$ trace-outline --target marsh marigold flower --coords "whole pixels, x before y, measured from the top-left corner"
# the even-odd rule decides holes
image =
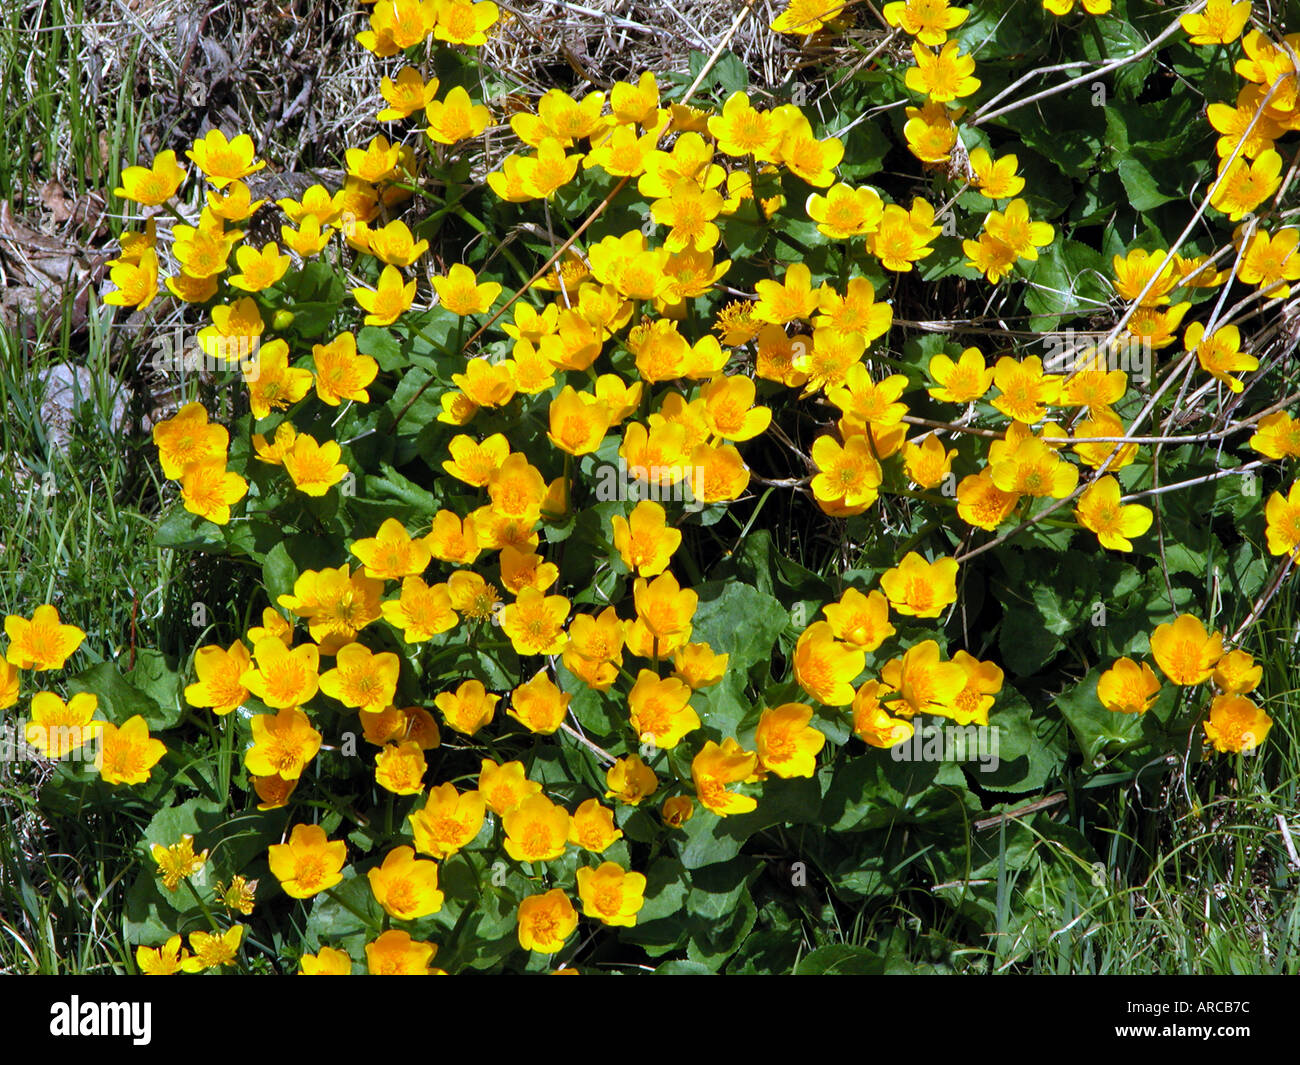
[[[758,767],[758,754],[744,751],[736,740],[728,736],[720,746],[710,739],[692,761],[691,770],[693,780],[700,803],[720,817],[751,812],[758,806],[755,798],[727,790],[728,785],[749,779]]]
[[[62,623],[56,607],[46,604],[37,607],[30,620],[17,615],[6,615],[4,625],[9,644],[4,656],[9,664],[19,669],[42,671],[61,668],[85,639],[85,633],[74,625]]]
[[[401,846],[390,850],[381,866],[369,870],[367,876],[375,899],[390,916],[400,920],[414,920],[441,911],[445,894],[438,889],[438,865],[432,861],[415,859],[413,847]]]
[[[1132,551],[1131,537],[1140,536],[1150,528],[1154,515],[1149,508],[1137,504],[1121,505],[1120,485],[1114,477],[1106,475],[1091,483],[1081,495],[1075,508],[1075,514],[1082,525],[1096,534],[1102,546],[1113,550]]]
[[[162,742],[150,736],[146,722],[142,716],[136,715],[128,719],[120,728],[106,722],[100,733],[100,754],[98,763],[101,778],[108,784],[142,784],[148,780],[153,766],[168,752]]]
[[[596,868],[582,867],[576,871],[577,887],[585,915],[600,920],[604,925],[630,927],[636,925],[637,915],[644,905],[645,876],[639,873],[626,871],[616,863],[605,862]]]
[[[577,928],[578,914],[567,897],[561,889],[557,888],[543,894],[528,896],[520,902],[518,909],[518,938],[522,949],[544,953],[555,953],[563,947],[565,941]]]
[[[865,653],[861,650],[841,643],[834,639],[834,630],[829,622],[821,621],[810,625],[798,639],[794,656],[794,676],[799,685],[810,697],[827,706],[846,706],[852,702],[854,692],[852,684],[865,665]]]
[[[409,815],[417,851],[440,860],[450,856],[475,839],[481,830],[485,817],[485,800],[478,791],[458,793],[453,783],[446,783],[431,789],[423,808]]]
[[[654,773],[642,760],[639,755],[633,754],[619,759],[610,766],[606,774],[607,793],[605,798],[614,798],[623,803],[636,806],[643,799],[653,794],[658,788],[658,780]]]
[[[470,737],[492,720],[495,706],[500,697],[488,694],[482,682],[475,680],[466,680],[453,692],[443,692],[434,699],[435,705],[442,713],[447,724],[456,731]]]
[[[188,950],[182,949],[182,940],[180,934],[169,936],[163,946],[152,948],[141,945],[137,947],[135,958],[142,975],[174,975],[182,971],[184,962],[190,955]]]
[[[1200,620],[1192,615],[1183,613],[1174,622],[1159,625],[1152,634],[1150,640],[1151,651],[1161,669],[1173,683],[1184,686],[1199,684],[1211,678],[1215,666],[1224,653],[1222,635],[1217,632],[1209,634]]]
[[[300,967],[298,975],[351,975],[352,967],[351,957],[344,951],[330,947],[322,946],[316,954],[307,953],[302,955],[299,962]]]
[[[1253,702],[1241,695],[1225,694],[1217,697],[1212,701],[1210,715],[1203,725],[1208,742],[1220,753],[1244,753],[1254,750],[1264,742],[1273,723],[1271,718]]]
[[[487,807],[499,816],[503,815],[525,799],[540,792],[543,787],[540,783],[526,779],[523,762],[513,761],[499,765],[490,759],[482,759],[478,782],[478,791],[483,797]]]
[[[211,968],[218,968],[234,965],[245,928],[243,925],[235,925],[220,934],[195,931],[190,933],[189,940],[193,953],[190,957],[182,959],[182,969],[188,973],[195,973]]]
[[[502,816],[502,825],[505,832],[504,848],[510,857],[519,862],[544,862],[560,858],[565,852],[572,822],[568,812],[539,793],[525,798]]]
[[[956,601],[956,579],[958,564],[954,558],[942,557],[929,564],[917,552],[908,552],[899,565],[886,571],[879,581],[891,607],[898,613],[923,618],[936,618],[950,605]]]
[[[255,745],[244,754],[245,764],[251,774],[262,776],[277,775],[287,781],[296,781],[319,751],[323,737],[311,725],[305,713],[296,708],[285,708],[273,715],[265,714],[255,716],[250,724]]]
[[[1138,663],[1127,657],[1122,657],[1100,675],[1097,684],[1097,697],[1108,711],[1130,714],[1143,714],[1151,707],[1159,693],[1160,683],[1151,667],[1146,663]]]
[[[151,845],[151,854],[158,867],[158,873],[168,891],[174,892],[178,889],[181,880],[194,876],[204,867],[208,854],[207,849],[196,855],[193,849],[193,835],[184,833],[178,842],[169,846],[155,844]]]
[[[431,970],[432,961],[438,949],[436,945],[430,942],[413,940],[409,933],[403,930],[391,929],[381,934],[375,941],[365,945],[368,972],[372,975],[432,975]]]
[[[782,778],[812,777],[816,768],[816,756],[826,742],[826,736],[810,724],[813,713],[812,707],[798,703],[787,703],[763,711],[756,729],[754,740],[759,761],[764,768]]]
[[[24,737],[27,743],[48,759],[61,759],[96,739],[105,723],[92,720],[98,705],[97,696],[89,692],[81,692],[70,696],[66,703],[54,692],[38,692],[32,696],[30,704],[30,719],[24,727]]]

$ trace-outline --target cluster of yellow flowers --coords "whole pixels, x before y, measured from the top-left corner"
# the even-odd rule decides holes
[[[96,694],[81,691],[65,700],[55,692],[43,690],[32,693],[23,739],[45,758],[60,760],[89,745],[97,745],[94,764],[102,780],[111,785],[143,784],[166,752],[165,744],[149,735],[148,725],[140,714],[133,716],[119,725],[94,718],[99,708]],[[3,624],[9,643],[0,659],[0,710],[17,704],[20,696],[22,671],[45,672],[62,669],[85,640],[85,633],[76,626],[63,623],[55,606],[48,604],[38,606],[30,619],[17,615],[7,615]]]
[[[1191,687],[1211,681],[1217,693],[1213,699],[1208,718],[1202,723],[1207,740],[1218,752],[1247,752],[1263,744],[1273,720],[1247,696],[1261,681],[1262,670],[1248,653],[1240,649],[1225,652],[1221,633],[1207,633],[1204,624],[1192,614],[1182,614],[1173,622],[1157,626],[1150,638],[1151,652],[1164,675],[1175,685]],[[1160,693],[1160,683],[1150,665],[1123,656],[1099,677],[1097,696],[1108,710],[1128,714],[1146,713]]]
[[[838,519],[863,514],[879,500],[892,459],[923,498],[951,506],[969,527],[993,532],[1039,499],[1077,499],[1074,515],[1104,548],[1128,552],[1153,523],[1150,508],[1126,501],[1115,475],[1138,455],[1115,408],[1128,392],[1128,374],[1105,368],[1107,351],[1083,350],[1069,373],[1052,372],[1039,357],[987,359],[977,347],[929,360],[929,396],[968,412],[996,386],[990,405],[1004,420],[977,470],[955,483],[950,425],[932,422],[912,439],[905,374],[873,378],[866,353],[893,325],[893,308],[848,267],[852,255],[900,275],[931,254],[943,229],[930,202],[887,203],[879,190],[836,181],[845,143],[816,133],[793,103],[764,110],[736,91],[716,113],[662,100],[654,73],[576,99],[555,88],[508,122],[520,145],[485,180],[503,203],[550,201],[584,171],[599,170],[641,196],[646,226],[573,247],[527,289],[545,294],[536,304],[514,297],[507,358],[469,357],[440,398],[439,422],[454,428],[441,469],[478,495],[474,507],[438,509],[415,531],[395,519],[344,546],[357,562],[305,572],[240,640],[198,649],[186,701],[224,717],[254,697],[271,712],[254,715],[244,764],[261,811],[285,807],[324,744],[319,714],[332,705],[354,714],[375,753],[374,782],[395,796],[424,796],[408,819],[410,845],[393,846],[366,875],[375,900],[391,919],[412,921],[442,910],[437,865],[474,842],[495,814],[506,856],[533,869],[583,851],[573,882],[521,900],[517,936],[524,950],[558,952],[584,915],[608,926],[632,926],[645,901],[646,876],[600,857],[623,833],[598,796],[562,806],[517,762],[483,758],[475,789],[425,781],[443,727],[472,740],[506,713],[537,738],[572,731],[558,664],[582,685],[622,701],[628,754],[606,766],[604,800],[635,807],[660,791],[656,755],[695,743],[705,724],[691,698],[725,678],[730,659],[692,636],[699,596],[669,571],[683,536],[661,503],[645,500],[601,530],[633,577],[627,600],[584,613],[543,551],[540,527],[574,515],[579,460],[621,433],[618,454],[644,485],[668,489],[689,479],[693,500],[710,505],[740,499],[752,478],[739,447],[769,431],[774,415],[757,390],[794,389],[839,411],[812,444],[808,489],[823,513]],[[241,368],[254,424],[255,460],[282,468],[296,491],[320,498],[350,475],[342,444],[298,431],[288,417],[305,401],[341,409],[369,404],[380,364],[345,330],[296,364],[259,294],[282,280],[294,260],[273,242],[256,251],[227,229],[262,208],[242,179],[260,169],[250,137],[208,133],[187,154],[210,184],[198,227],[173,226],[176,273],[165,285],[178,300],[211,305],[204,350]],[[892,615],[937,620],[957,601],[958,559],[907,553],[868,594],[851,587],[797,638],[793,677],[814,704],[850,709],[854,733],[872,748],[909,740],[917,714],[984,726],[1004,680],[1001,667],[959,650],[947,661],[933,638],[904,647],[863,682],[867,658],[896,634]],[[375,286],[351,289],[366,326],[399,325],[419,295],[418,264],[430,249],[402,220],[377,221],[411,197],[423,165],[414,145],[380,136],[347,151],[344,187],[280,201],[283,244],[302,262],[320,256],[336,232],[356,254],[382,264]],[[755,810],[765,778],[811,778],[828,737],[813,725],[814,706],[790,701],[761,710],[750,751],[732,737],[700,743],[659,806],[664,827],[678,830],[701,808],[722,818]],[[1272,138],[1300,125],[1288,53],[1253,32],[1237,69],[1249,83],[1235,110],[1210,114],[1227,157],[1255,124],[1211,203],[1236,222],[1279,188]],[[908,109],[904,136],[914,155],[935,167],[952,162],[964,100],[978,91],[974,60],[946,37],[969,13],[939,0],[887,3],[884,19],[915,40],[904,84],[926,101]],[[711,331],[692,341],[696,298],[718,290],[729,269],[720,227],[742,210],[767,224],[787,207],[777,181],[785,174],[811,188],[802,210],[823,236],[843,243],[843,278],[813,286],[811,267],[796,261],[716,311]],[[1152,634],[1152,654],[1172,683],[1217,685],[1205,736],[1221,752],[1258,746],[1271,723],[1246,697],[1260,670],[1186,615]],[[152,430],[165,476],[180,482],[184,508],[221,526],[250,485],[229,467],[229,432],[195,402]],[[969,182],[994,202],[978,238],[962,242],[970,265],[995,284],[1054,240],[1053,226],[1030,218],[1016,157],[971,151]],[[507,693],[466,678],[422,707],[399,705],[406,655],[438,637],[471,647],[496,626],[519,656],[550,660]],[[1136,306],[1127,333],[1156,350],[1170,345],[1191,302],[1170,305],[1172,291],[1227,282],[1211,261],[1137,249],[1113,259],[1115,294]],[[383,58],[433,39],[473,48],[500,18],[496,5],[456,0],[397,0],[376,5],[360,44]],[[423,131],[439,160],[495,122],[486,106],[408,66],[382,81],[380,122],[402,123],[423,112]],[[269,869],[289,897],[310,899],[343,881],[349,844],[302,822],[268,852]],[[1300,275],[1294,228],[1268,237],[1247,221],[1238,232],[1237,277],[1279,299]],[[1206,373],[1235,392],[1259,361],[1241,351],[1237,327],[1191,324],[1182,339]],[[144,308],[159,292],[154,222],[123,238],[110,302]],[[243,931],[139,948],[147,972],[193,971],[232,963]],[[458,262],[431,280],[432,305],[461,320],[492,311],[503,288]],[[501,432],[472,432],[476,417],[549,393],[541,453],[526,454]],[[167,203],[187,177],[170,151],[125,172],[117,195],[147,206]],[[1145,712],[1159,691],[1152,669],[1122,658],[1102,679],[1098,697],[1113,711]],[[390,929],[365,947],[370,972],[429,972],[438,946]],[[1300,551],[1300,484],[1268,501],[1269,550]],[[1271,458],[1300,456],[1300,425],[1282,412],[1262,419],[1252,445]],[[814,33],[846,5],[796,0],[772,24],[779,32]],[[205,863],[187,838],[153,853],[171,891]],[[328,946],[302,958],[302,973],[350,973],[353,958]],[[240,879],[221,892],[230,909],[250,913],[255,886]],[[90,720],[94,696],[42,711]],[[364,642],[386,624],[403,652],[375,651]],[[1214,2],[1190,33],[1227,33]],[[637,376],[598,365],[614,346]],[[128,738],[146,777],[147,739]],[[1073,0],[1043,0],[1052,14],[1068,14]],[[1095,474],[1083,488],[1070,451]],[[1074,412],[1065,427],[1048,419],[1053,407]]]

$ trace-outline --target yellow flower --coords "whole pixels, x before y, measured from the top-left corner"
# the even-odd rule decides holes
[[[607,790],[605,796],[629,805],[637,805],[643,799],[653,794],[658,788],[658,782],[654,773],[637,754],[633,754],[617,760],[607,770],[606,778]]]
[[[623,836],[622,831],[615,827],[613,811],[603,805],[595,798],[585,800],[572,815],[568,840],[592,853],[601,853]]]
[[[1245,694],[1255,689],[1262,678],[1263,667],[1256,664],[1252,656],[1243,650],[1238,649],[1225,654],[1216,665],[1212,680],[1223,694]]]
[[[385,75],[381,80],[380,92],[389,106],[381,110],[376,117],[378,121],[393,121],[409,117],[413,113],[426,107],[435,97],[440,82],[435,76],[426,85],[417,68],[408,66],[403,68],[394,80]]]
[[[259,347],[256,358],[241,363],[241,370],[249,390],[250,407],[255,419],[268,418],[273,411],[286,409],[301,400],[313,386],[313,373],[308,369],[290,367],[288,361],[288,344],[283,340],[277,338]]]
[[[797,640],[793,663],[795,679],[805,692],[820,703],[830,706],[846,706],[852,702],[854,694],[852,683],[861,672],[865,663],[865,653],[860,649],[840,643],[834,639],[834,629],[828,621],[812,623]]]
[[[888,710],[880,702],[881,697],[889,693],[890,689],[877,680],[868,680],[857,690],[852,704],[854,733],[868,745],[882,749],[890,748],[911,739],[914,734],[914,728],[909,721],[891,716]]]
[[[687,684],[693,691],[719,684],[725,675],[729,660],[729,653],[715,654],[708,643],[693,643],[677,649],[673,655],[674,671],[673,676]]]
[[[181,474],[181,500],[186,510],[218,525],[228,524],[230,517],[230,506],[244,497],[248,490],[248,483],[242,476],[226,469],[225,460],[221,459],[213,462],[191,464]]]
[[[562,890],[557,888],[543,894],[526,897],[520,903],[518,909],[518,937],[521,947],[526,950],[551,954],[560,950],[566,940],[578,926],[578,914]]]
[[[196,140],[191,150],[186,152],[187,157],[196,163],[212,185],[218,189],[223,189],[233,181],[241,179],[266,167],[265,160],[254,163],[254,147],[252,139],[246,134],[241,134],[229,141],[219,129],[212,129],[202,138]]]
[[[770,113],[753,108],[745,91],[737,90],[727,98],[720,114],[707,119],[707,129],[716,140],[718,150],[727,155],[738,157],[753,155],[758,162],[774,160],[782,136]]]
[[[441,860],[450,856],[475,839],[482,828],[485,816],[485,800],[477,790],[459,794],[453,784],[447,783],[431,789],[424,807],[409,816],[417,851]]]
[[[115,196],[149,206],[160,205],[172,197],[186,177],[186,171],[177,164],[175,151],[167,150],[156,155],[149,167],[131,166],[123,170],[121,176],[122,186],[114,189]]]
[[[367,313],[364,319],[365,325],[385,326],[390,325],[413,304],[417,282],[404,283],[400,272],[395,266],[385,265],[375,290],[358,287],[351,290],[356,301]]]
[[[387,264],[399,267],[409,267],[428,249],[428,240],[422,240],[415,242],[409,229],[401,220],[395,220],[380,228],[371,230],[368,235],[368,247],[370,252]]]
[[[189,951],[182,949],[182,940],[180,934],[169,936],[164,945],[156,948],[149,948],[142,945],[137,947],[135,958],[142,975],[174,975],[183,970],[183,964],[190,956]]]
[[[884,595],[875,589],[868,596],[855,589],[849,587],[838,602],[826,605],[822,611],[830,625],[835,638],[843,641],[851,647],[868,652],[875,651],[887,638],[895,633],[895,629],[888,619],[888,603]]]
[[[928,433],[920,446],[910,441],[904,444],[904,464],[908,477],[921,488],[932,488],[938,486],[950,473],[952,461],[957,455],[957,449],[945,449],[935,433]]]
[[[268,849],[268,863],[272,872],[280,882],[285,893],[294,898],[309,898],[340,883],[343,879],[342,869],[346,860],[346,844],[343,840],[329,841],[322,826],[299,824],[294,827],[288,843],[271,845]]]
[[[1275,555],[1287,554],[1294,556],[1300,548],[1300,481],[1296,481],[1285,498],[1277,491],[1271,495],[1266,505],[1266,534],[1269,553]]]
[[[1034,497],[1050,496],[1059,500],[1068,496],[1076,489],[1079,469],[1058,456],[1054,449],[1037,437],[1030,436],[1006,457],[991,461],[991,480],[996,487],[1005,492]]]
[[[884,5],[882,12],[888,24],[902,29],[925,45],[934,46],[943,44],[947,38],[947,31],[954,29],[966,21],[970,13],[966,8],[949,7],[948,0],[895,0]]]
[[[390,652],[376,654],[360,643],[349,643],[338,650],[335,668],[320,675],[319,687],[322,692],[347,706],[367,712],[378,713],[391,703],[394,697],[400,668],[400,661],[397,655]]]
[[[283,277],[291,263],[289,255],[282,255],[274,242],[267,242],[259,252],[251,247],[241,247],[235,251],[236,260],[241,273],[232,276],[229,280],[231,285],[244,291],[259,292],[275,284]]]
[[[682,827],[694,815],[694,803],[689,796],[679,795],[665,799],[661,809],[661,817],[666,827],[673,829]]]
[[[996,284],[1014,268],[1017,258],[1015,251],[986,231],[975,240],[965,239],[962,243],[963,250],[967,256],[966,265],[982,273],[990,283]]]
[[[555,446],[570,455],[579,456],[592,453],[597,450],[607,434],[611,421],[609,409],[601,399],[584,392],[578,392],[566,384],[549,406],[549,430],[548,437]]]
[[[1261,152],[1253,162],[1239,156],[1229,167],[1226,159],[1220,164],[1219,173],[1221,179],[1210,204],[1227,215],[1231,221],[1237,221],[1260,205],[1277,191],[1281,183],[1281,156],[1272,149]]]
[[[514,760],[500,765],[489,759],[482,759],[478,782],[478,791],[484,798],[487,808],[500,816],[504,815],[525,799],[541,792],[542,786],[539,782],[526,780],[524,763]]]
[[[758,754],[744,751],[735,739],[727,737],[720,746],[710,739],[692,761],[691,769],[693,781],[700,803],[720,817],[751,812],[758,806],[755,798],[727,790],[729,784],[747,780],[754,774],[758,766]]]
[[[1246,284],[1256,285],[1272,299],[1280,299],[1291,295],[1291,286],[1286,282],[1300,279],[1300,254],[1296,251],[1300,242],[1300,230],[1285,227],[1271,237],[1266,233],[1258,231],[1251,236],[1237,268],[1237,277]]]
[[[367,577],[383,579],[400,579],[421,574],[429,565],[432,554],[423,539],[413,539],[399,520],[390,517],[384,521],[375,537],[355,540],[350,551],[364,563],[363,571]]]
[[[946,717],[956,717],[960,712],[956,702],[968,683],[967,670],[957,661],[941,662],[937,641],[927,640],[911,646],[901,657],[890,660],[881,668],[881,682],[892,690],[880,700],[895,712],[909,718],[919,714],[933,714]]]
[[[401,846],[390,851],[381,866],[370,869],[367,875],[375,899],[390,916],[399,920],[415,920],[441,911],[445,894],[438,889],[438,867],[435,862],[415,859],[413,847]]]
[[[224,886],[219,880],[215,887],[216,896],[228,910],[237,911],[246,916],[251,915],[254,909],[256,889],[259,881],[255,879],[250,881],[241,875],[234,875],[228,886]]]
[[[293,595],[279,595],[277,602],[298,617],[307,619],[311,638],[319,644],[319,654],[334,655],[341,646],[354,640],[358,632],[381,616],[380,596],[383,588],[383,581],[365,577],[360,566],[351,572],[346,564],[335,569],[304,571],[295,581]],[[260,657],[260,653],[255,647],[255,655]]]
[[[30,706],[30,719],[23,730],[26,742],[47,758],[59,759],[97,739],[105,723],[91,720],[98,706],[97,696],[88,692],[75,693],[65,703],[56,693],[40,692],[32,696]]]
[[[664,508],[658,502],[642,501],[637,503],[628,517],[614,515],[611,519],[614,546],[627,566],[641,577],[654,577],[664,572],[673,554],[680,545],[682,536],[679,530],[668,525]]]
[[[508,713],[532,732],[538,734],[552,734],[560,728],[566,718],[571,695],[564,693],[547,677],[544,667],[536,673],[530,681],[515,688],[511,698],[512,705]]]
[[[475,680],[466,680],[453,692],[444,692],[435,697],[434,704],[442,713],[447,724],[456,731],[471,737],[480,729],[491,722],[499,696],[488,694],[482,682]]]
[[[300,959],[300,967],[298,975],[351,975],[352,967],[351,957],[344,951],[330,947],[322,946],[316,954],[304,953]]]
[[[158,295],[158,262],[156,252],[152,249],[147,249],[141,255],[138,263],[120,262],[110,268],[110,279],[117,289],[102,297],[105,304],[134,308],[142,310],[149,306]]]
[[[500,294],[502,286],[495,282],[478,283],[472,270],[463,264],[453,264],[445,277],[432,277],[432,283],[439,297],[440,304],[453,313],[461,316],[485,313],[492,305]]]
[[[957,41],[947,41],[937,54],[921,43],[914,43],[911,49],[917,65],[908,69],[904,79],[908,89],[926,96],[933,102],[944,103],[971,95],[979,89],[981,82],[973,76],[975,64],[971,55],[961,55]]]
[[[843,516],[862,512],[876,501],[883,474],[865,434],[850,436],[842,446],[828,435],[819,436],[813,443],[812,458],[819,472],[812,479],[811,487],[815,498],[823,510],[836,516]]]
[[[1207,743],[1211,743],[1219,753],[1241,753],[1254,750],[1264,742],[1272,725],[1272,720],[1263,710],[1244,696],[1233,694],[1217,696],[1212,702],[1209,718],[1203,723]]]
[[[318,690],[319,647],[309,644],[291,649],[277,636],[266,636],[254,643],[255,669],[247,665],[238,682],[269,706],[276,709],[287,709],[297,707],[310,700]]]
[[[222,934],[210,933],[199,931],[191,932],[189,938],[192,956],[182,959],[182,970],[188,973],[196,973],[209,968],[217,968],[234,965],[239,946],[245,929],[243,925],[234,925]]]
[[[251,727],[254,744],[244,755],[245,765],[250,773],[259,776],[277,775],[287,781],[296,781],[319,751],[323,737],[311,725],[303,710],[291,707],[278,710],[276,714],[264,714],[253,717]]]
[[[1257,430],[1248,441],[1250,447],[1270,459],[1279,459],[1287,457],[1300,457],[1300,419],[1294,419],[1284,410],[1259,419]]]
[[[249,692],[242,682],[242,676],[251,666],[250,652],[241,640],[236,639],[226,650],[214,645],[201,647],[195,652],[194,663],[198,681],[185,687],[184,694],[187,703],[192,706],[209,707],[220,717],[244,704]]]
[[[457,86],[451,89],[442,101],[431,101],[424,109],[429,124],[425,132],[429,139],[439,144],[452,145],[483,133],[492,120],[490,110],[485,106],[473,103],[464,87]]]
[[[833,239],[844,240],[874,232],[883,217],[883,204],[877,192],[869,187],[856,188],[840,182],[828,189],[824,195],[817,193],[810,194],[805,205],[806,212],[822,234]]]
[[[1008,206],[1005,212],[991,211],[985,218],[984,226],[986,234],[1009,249],[1019,258],[1033,261],[1037,259],[1037,248],[1051,244],[1054,237],[1054,229],[1049,223],[1030,221],[1027,202],[1022,199],[1015,199]]]
[[[119,728],[110,723],[104,724],[100,733],[100,752],[98,761],[101,779],[110,784],[142,784],[150,778],[152,768],[168,751],[161,741],[151,737],[143,717],[135,714]]]
[[[1016,155],[1009,154],[994,160],[987,149],[980,147],[969,152],[969,160],[975,175],[975,185],[984,196],[996,200],[1006,199],[1014,196],[1024,189],[1025,180],[1017,175],[1018,159]]]
[[[1160,689],[1160,684],[1150,666],[1144,662],[1140,664],[1127,657],[1122,657],[1099,676],[1096,695],[1106,709],[1115,712],[1130,714],[1144,714],[1155,701]]]
[[[1059,17],[1070,14],[1076,0],[1043,0],[1042,4],[1043,8],[1052,14]],[[1082,0],[1082,6],[1090,15],[1100,15],[1108,13],[1111,9],[1112,0]]]
[[[57,609],[52,605],[47,604],[37,607],[30,620],[17,615],[7,615],[3,626],[10,642],[4,656],[11,666],[24,670],[44,671],[63,667],[66,661],[84,641],[86,634],[75,626],[61,623]]]
[[[945,164],[951,159],[951,152],[957,141],[957,128],[952,119],[945,104],[930,101],[922,107],[906,107],[907,120],[904,125],[904,136],[910,151],[922,162],[932,164]]]
[[[884,207],[880,224],[868,238],[869,249],[885,268],[899,273],[913,270],[913,263],[932,254],[933,250],[928,244],[942,233],[941,227],[934,225],[934,209],[924,200],[917,196],[910,211],[893,203]]]
[[[576,871],[577,887],[585,915],[599,919],[604,925],[630,927],[636,925],[637,915],[644,905],[645,876],[639,873],[626,871],[616,863],[605,862],[596,868],[582,867]]]
[[[501,628],[509,638],[518,654],[533,654],[554,655],[563,652],[565,640],[563,626],[570,609],[569,600],[562,596],[546,596],[535,588],[529,587],[522,590],[514,603],[507,606],[501,611]]]
[[[1137,504],[1121,505],[1120,483],[1113,477],[1107,474],[1093,482],[1081,495],[1075,509],[1076,516],[1082,525],[1095,533],[1103,547],[1123,551],[1132,551],[1131,537],[1140,536],[1149,529],[1154,519],[1153,512],[1148,508]]]
[[[958,564],[954,558],[942,557],[929,564],[917,552],[908,552],[899,566],[886,571],[880,578],[880,584],[891,606],[897,613],[924,618],[938,618],[946,608],[957,600],[956,579]]]
[[[370,356],[357,351],[355,337],[351,331],[339,335],[327,345],[312,345],[317,396],[326,404],[337,407],[345,399],[365,403],[370,401],[366,388],[375,378],[378,372],[378,362]]]
[[[5,709],[17,703],[19,692],[19,670],[4,657],[0,655],[0,709]]]
[[[826,23],[838,17],[846,5],[840,0],[789,0],[786,7],[773,21],[770,28],[776,32],[794,34],[805,36],[812,34],[823,28]]]
[[[281,239],[285,245],[305,259],[318,255],[328,243],[333,232],[331,228],[323,225],[316,215],[307,215],[302,221],[298,230],[283,224],[280,229]]]
[[[631,726],[641,742],[665,749],[674,749],[685,735],[701,727],[700,717],[689,704],[692,691],[688,685],[676,678],[660,678],[652,671],[643,669],[638,674],[637,679],[628,696]]]
[[[937,399],[953,403],[968,403],[980,399],[986,394],[994,379],[995,371],[987,367],[983,354],[975,346],[964,349],[956,363],[947,355],[940,353],[932,357],[929,363],[929,374],[939,387],[928,389],[929,394]]]
[[[409,933],[403,930],[391,929],[381,934],[375,941],[365,945],[368,972],[372,975],[432,975],[431,965],[438,948],[434,943],[413,940]],[[376,4],[377,11],[385,5]]]
[[[816,290],[811,286],[811,270],[804,263],[793,263],[786,269],[783,282],[767,279],[757,281],[755,287],[760,298],[753,312],[753,317],[759,321],[780,325],[799,319],[806,320],[811,318],[820,305],[824,289],[820,285]]]
[[[1199,684],[1210,678],[1216,665],[1224,653],[1222,635],[1217,632],[1208,635],[1202,621],[1189,614],[1182,614],[1174,622],[1159,625],[1150,637],[1151,651],[1161,669],[1173,683],[1184,686]]]
[[[1227,385],[1233,393],[1240,393],[1244,388],[1242,381],[1231,374],[1239,372],[1250,372],[1259,368],[1259,362],[1256,357],[1240,352],[1240,331],[1235,325],[1222,326],[1206,336],[1204,326],[1197,322],[1188,326],[1184,334],[1184,345],[1187,351],[1195,351],[1201,368],[1213,377]]]
[[[203,868],[209,853],[207,849],[196,855],[193,849],[193,835],[184,833],[177,843],[165,847],[155,843],[151,847],[151,854],[158,866],[158,873],[168,891],[175,892],[179,887],[180,881],[195,875]]]
[[[1180,25],[1190,38],[1190,43],[1197,45],[1229,44],[1238,39],[1250,18],[1252,6],[1250,0],[1209,0],[1202,11],[1181,16]]]
[[[1002,490],[994,483],[989,470],[985,469],[979,475],[969,475],[963,478],[957,488],[958,514],[962,520],[975,527],[992,531],[1008,518],[1021,496],[1016,492]]]
[[[348,467],[340,461],[341,449],[335,441],[327,441],[320,445],[309,433],[297,434],[292,448],[285,453],[282,460],[284,468],[298,490],[310,496],[322,497],[348,474]]]
[[[403,579],[399,600],[381,603],[382,615],[386,621],[401,631],[405,643],[420,643],[455,627],[459,620],[452,606],[449,587],[446,583],[429,587],[421,577],[410,576]]]
[[[813,713],[812,707],[799,703],[787,703],[763,711],[756,729],[754,740],[759,760],[763,768],[783,778],[812,777],[816,769],[816,756],[826,742],[826,736],[810,724]]]
[[[501,817],[502,825],[505,832],[504,848],[511,858],[520,862],[544,862],[560,858],[565,852],[572,821],[568,812],[541,794],[535,794],[524,799]]]

